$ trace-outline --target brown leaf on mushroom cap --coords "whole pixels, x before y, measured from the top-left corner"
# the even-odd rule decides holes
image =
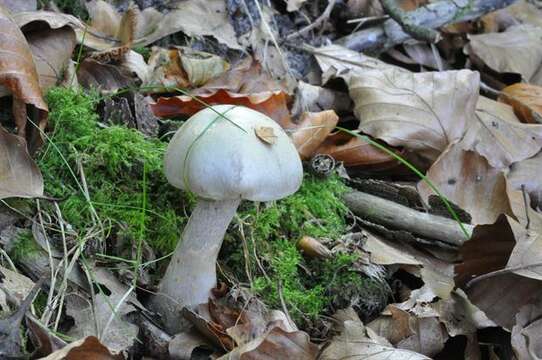
[[[468,70],[420,73],[414,73],[393,69],[369,70],[353,75],[348,83],[350,94],[355,104],[354,113],[360,121],[359,130],[385,142],[392,146],[401,146],[422,156],[430,161],[435,160],[448,145],[460,139],[464,134],[468,125],[472,120],[478,95],[479,74]]]
[[[475,60],[479,59],[486,65],[493,70],[500,73],[520,73],[524,80],[542,85],[536,80],[541,80],[537,74],[539,66],[542,61],[542,43],[540,39],[542,36],[542,28],[530,25],[524,24],[508,28],[505,32],[499,33],[492,33],[476,35],[469,35],[470,43],[465,47],[465,51],[471,56],[475,56]]]
[[[370,167],[376,169],[387,169],[396,167],[400,164],[390,155],[380,150],[361,138],[342,132],[335,132],[327,137],[323,143],[316,149],[315,153],[326,154],[331,156],[336,160],[344,162],[344,165],[348,167]]]
[[[0,37],[0,86],[5,86],[13,95],[13,116],[20,136],[25,137],[27,130],[27,117],[25,104],[32,105],[40,111],[38,125],[41,130],[45,129],[48,109],[46,104],[43,99],[39,84],[39,79],[30,48],[20,29],[4,8],[0,7],[0,27],[2,30]],[[39,136],[39,132],[35,131],[28,131],[28,133],[37,134],[31,137],[35,139]]]
[[[502,90],[498,100],[512,106],[516,115],[520,118],[520,120],[526,123],[542,123],[542,87],[534,85],[519,83],[507,87]]]
[[[291,132],[292,140],[298,151],[302,159],[310,159],[314,154],[316,149],[321,145],[338,123],[339,118],[333,110],[329,110],[316,113],[305,112],[297,124],[292,123],[288,124],[281,124],[287,131]]]

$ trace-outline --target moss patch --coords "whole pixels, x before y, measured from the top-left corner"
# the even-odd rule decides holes
[[[17,234],[17,236],[9,252],[9,255],[13,261],[18,261],[24,259],[31,259],[34,257],[39,255],[41,249],[34,239],[33,236],[32,231],[28,230],[23,230]]]
[[[135,130],[120,126],[100,127],[95,109],[98,99],[97,95],[87,95],[67,89],[57,88],[48,91],[47,98],[50,109],[49,119],[53,130],[49,134],[49,141],[39,159],[38,164],[43,173],[46,193],[51,196],[64,199],[60,204],[63,216],[74,228],[77,232],[82,232],[93,223],[91,205],[95,208],[98,216],[102,223],[108,225],[108,232],[113,236],[121,236],[132,241],[142,236],[158,251],[164,253],[172,250],[177,242],[179,231],[184,225],[185,217],[181,215],[185,210],[183,205],[188,205],[188,200],[182,198],[182,193],[169,185],[162,173],[162,158],[167,144],[155,139],[148,139]],[[84,186],[78,170],[78,162],[84,173],[90,197],[90,203],[83,195]],[[144,218],[142,214],[143,195],[145,191],[147,198]]]

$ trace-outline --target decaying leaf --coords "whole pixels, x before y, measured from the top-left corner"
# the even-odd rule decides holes
[[[194,331],[188,332],[183,332],[176,334],[174,338],[169,342],[168,348],[169,356],[174,360],[180,360],[191,359],[194,351],[198,348],[204,348],[209,349],[211,348],[207,341],[200,335]]]
[[[516,115],[525,123],[542,123],[542,87],[534,85],[518,83],[502,89],[499,97],[499,101],[506,103],[512,106]]]
[[[301,7],[307,0],[287,0],[287,11],[290,12],[299,10]]]
[[[220,42],[231,48],[238,49],[242,48],[237,42],[233,28],[228,20],[224,2],[219,0],[191,0],[178,3],[166,13],[162,14],[153,8],[149,7],[141,11],[136,7],[132,6],[123,15],[111,5],[102,0],[93,0],[86,4],[91,18],[92,30],[105,35],[101,37],[94,36],[91,42],[86,45],[96,49],[104,49],[124,43],[129,42],[134,46],[145,46],[171,34],[181,31],[191,37],[213,36]]]
[[[90,336],[71,343],[62,349],[58,350],[41,360],[78,360],[82,359],[89,360],[121,360],[125,358],[120,354],[116,355],[112,354],[109,349],[105,346],[94,336]]]
[[[277,136],[274,132],[273,128],[260,126],[254,129],[256,136],[261,140],[266,143],[270,145],[274,145],[275,144],[277,140]]]
[[[124,351],[130,349],[135,343],[139,330],[137,326],[127,320],[126,315],[136,310],[132,303],[138,303],[133,293],[126,295],[128,291],[133,291],[124,285],[111,273],[103,268],[93,268],[93,274],[94,278],[104,290],[96,293],[92,304],[85,294],[73,292],[66,296],[66,313],[74,319],[74,325],[67,334],[75,338],[100,335],[105,345],[113,351]],[[107,324],[107,331],[103,333]]]
[[[510,167],[510,171],[507,175],[507,179],[513,189],[518,190],[524,189],[529,195],[532,206],[536,208],[542,206],[542,185],[538,176],[542,173],[542,153],[539,153],[533,157],[514,164]]]
[[[70,59],[76,44],[76,38],[74,30],[68,26],[61,27],[56,29],[48,27],[47,23],[39,22],[34,22],[24,27],[23,31],[31,50],[33,58],[39,78],[39,82],[42,92],[57,84],[62,80],[64,71]]]
[[[395,348],[383,338],[374,333],[372,329],[365,327],[361,321],[357,318],[352,320],[346,320],[341,323],[343,329],[340,335],[334,337],[320,355],[319,359],[326,360],[346,359],[359,360],[365,359],[386,360],[400,360],[404,359],[415,360],[425,360],[429,358],[421,354],[408,350],[399,349]]]
[[[535,303],[527,305],[520,310],[516,316],[516,323],[512,329],[512,336],[511,340],[514,351],[518,359],[533,360],[537,360],[542,359],[542,349],[541,345],[542,337],[542,302],[540,298]]]
[[[393,305],[389,305],[376,320],[367,325],[379,335],[387,339],[393,345],[399,349],[411,350],[430,357],[435,355],[442,350],[447,339],[448,335],[440,323],[436,316],[417,316],[398,308]]]
[[[399,164],[392,156],[380,150],[362,138],[338,131],[329,135],[319,147],[315,151],[315,153],[326,154],[332,156],[335,160],[343,162],[346,167],[360,167],[367,170],[379,170],[396,168]]]
[[[540,39],[542,36],[542,28],[525,24],[511,27],[504,32],[500,33],[492,33],[469,36],[470,42],[465,49],[470,54],[478,58],[486,65],[493,70],[500,73],[516,73],[520,74],[524,80],[530,82],[538,78],[537,72],[542,61],[542,43]]]
[[[0,127],[0,199],[12,197],[22,197],[29,198],[42,196],[44,190],[43,179],[40,171],[28,153],[25,140],[19,137],[9,133]]]
[[[360,121],[359,130],[393,146],[402,146],[422,156],[430,161],[434,161],[447,146],[462,137],[474,113],[478,92],[479,74],[468,70],[424,73],[412,73],[402,70],[388,69],[386,70],[368,70],[351,77],[348,83],[350,94],[355,104],[354,113]]]
[[[20,29],[4,8],[0,7],[0,27],[2,30],[0,45],[0,88],[5,86],[13,96],[13,114],[14,120],[19,136],[25,138],[28,129],[28,134],[35,134],[31,138],[36,139],[39,135],[39,131],[31,130],[34,128],[27,129],[27,122],[26,104],[33,105],[36,109],[40,110],[38,125],[41,130],[45,130],[48,109],[46,103],[43,99],[39,84],[39,79],[30,48]]]
[[[151,73],[148,80],[142,85],[154,86],[161,85],[167,88],[192,88],[204,85],[211,79],[216,77],[222,74],[229,69],[229,64],[223,59],[216,55],[191,49],[186,47],[172,47],[168,49],[153,47],[152,53],[149,59],[149,70]]]
[[[8,313],[12,310],[12,306],[19,306],[29,293],[34,285],[34,282],[27,277],[6,268],[0,266],[0,311],[3,313]]]
[[[315,150],[321,145],[338,123],[339,118],[333,110],[329,110],[316,113],[305,112],[297,124],[292,123],[284,128],[291,133],[292,140],[302,159],[308,160],[315,154]]]
[[[480,95],[477,105],[475,120],[470,125],[464,138],[460,143],[462,148],[466,150],[472,150],[483,156],[491,166],[497,169],[505,169],[513,163],[526,159],[536,154],[542,148],[542,125],[527,125],[519,122],[513,112],[511,107],[494,101]],[[517,146],[520,142],[523,146]]]
[[[487,160],[475,152],[463,150],[460,145],[452,145],[439,157],[428,171],[427,176],[432,183],[438,188],[441,193],[470,214],[474,224],[493,224],[500,214],[512,214],[506,193],[506,184],[504,175],[501,170],[491,167]],[[419,182],[418,189],[425,202],[433,192],[425,182]]]
[[[191,115],[203,108],[202,103],[193,99],[194,95],[207,104],[231,104],[245,106],[261,112],[269,116],[280,124],[290,124],[290,116],[287,106],[287,102],[289,98],[282,85],[274,80],[263,70],[259,64],[248,58],[247,59],[221,76],[208,82],[203,86],[190,92],[191,96],[160,97],[152,107],[154,115],[164,117],[182,115]]]
[[[528,216],[533,220],[528,228],[511,218],[507,218],[514,235],[516,244],[509,257],[506,268],[513,269],[515,274],[539,280],[542,280],[542,215],[534,211]],[[537,216],[537,220],[532,218]]]

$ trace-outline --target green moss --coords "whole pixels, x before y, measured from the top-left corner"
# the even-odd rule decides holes
[[[83,187],[77,165],[79,162],[84,172],[91,202],[103,224],[110,224],[108,231],[111,235],[134,241],[142,235],[158,252],[167,253],[173,249],[177,241],[179,232],[185,221],[182,193],[169,185],[162,173],[162,158],[167,144],[154,139],[148,139],[135,130],[120,126],[100,127],[95,109],[98,99],[96,95],[90,95],[63,88],[56,88],[48,91],[47,98],[50,109],[49,120],[53,130],[49,135],[50,140],[41,155],[38,162],[44,177],[46,193],[51,196],[64,199],[60,204],[63,216],[77,231],[82,232],[93,223],[89,203],[83,194]],[[147,194],[145,216],[142,218],[143,191]]]
[[[39,254],[41,249],[34,239],[32,232],[29,230],[24,230],[19,232],[9,252],[9,255],[13,261],[19,261],[23,259],[31,259]]]

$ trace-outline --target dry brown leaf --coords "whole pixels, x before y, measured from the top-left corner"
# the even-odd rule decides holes
[[[462,148],[466,150],[472,150],[485,157],[491,166],[498,169],[505,169],[513,163],[526,159],[538,153],[542,146],[542,125],[527,125],[519,122],[512,110],[508,105],[502,104],[482,96],[480,96],[477,104],[475,120],[470,125],[464,138],[460,143]]]
[[[27,151],[26,143],[22,138],[8,133],[0,126],[0,199],[12,197],[22,197],[29,198],[43,196],[43,179],[39,169],[36,165]]]
[[[510,171],[507,175],[507,179],[513,189],[520,190],[524,187],[524,189],[529,195],[531,202],[531,206],[535,207],[540,207],[542,204],[542,184],[539,177],[542,172],[542,153],[539,153],[533,157],[514,164],[511,166]]]
[[[212,79],[223,74],[229,68],[229,64],[219,56],[212,54],[195,50],[185,47],[175,47],[167,49],[153,47],[151,55],[149,59],[149,71],[153,74],[149,78],[143,85],[150,85],[152,86],[161,85],[167,88],[192,88],[203,85]]]
[[[495,224],[477,226],[471,239],[463,244],[460,250],[464,260],[455,267],[456,275],[456,284],[464,289],[470,301],[487,315],[489,319],[506,329],[511,329],[515,322],[515,316],[521,307],[532,302],[535,297],[542,291],[542,282],[512,273],[505,273],[482,279],[476,280],[472,284],[470,281],[481,275],[503,269],[507,264],[510,255],[515,245],[515,238],[506,216],[501,216]]]
[[[463,150],[460,144],[454,144],[445,151],[430,168],[427,173],[427,177],[442,194],[466,211],[471,215],[473,224],[493,224],[500,214],[512,214],[506,193],[506,183],[504,175],[501,171],[490,166],[485,158],[472,151]],[[425,182],[419,182],[418,189],[425,202],[433,192]]]
[[[121,355],[113,355],[95,336],[90,336],[71,343],[62,349],[58,350],[41,360],[121,360],[125,358]]]
[[[326,88],[309,84],[302,81],[298,81],[295,93],[295,99],[291,110],[293,118],[299,118],[305,112],[319,112],[327,110],[333,110],[336,112],[349,112],[351,108],[352,102],[347,93],[336,91]]]
[[[387,339],[391,344],[400,349],[410,350],[430,357],[435,355],[443,349],[448,336],[436,316],[428,316],[418,317],[398,308],[393,305],[389,305],[378,318],[367,325],[379,335]]]
[[[110,64],[104,64],[90,58],[86,58],[80,63],[77,72],[77,78],[81,86],[88,89],[97,89],[104,92],[113,92],[123,88],[131,87],[135,85],[133,77],[123,69],[118,66]]]
[[[346,320],[341,324],[343,329],[340,335],[334,337],[320,355],[319,359],[326,360],[346,359],[357,360],[369,359],[376,360],[401,360],[405,359],[414,360],[426,360],[430,358],[420,354],[409,350],[397,349],[390,345],[387,341],[376,334],[370,328],[366,328],[359,319],[353,320]]]
[[[516,323],[512,329],[511,341],[514,352],[518,359],[533,360],[538,360],[542,359],[542,302],[540,298],[533,304],[527,305],[520,310],[516,316]]]
[[[345,47],[338,45],[331,45],[310,50],[312,51],[322,71],[322,83],[326,83],[330,78],[341,77],[347,82],[352,75],[360,75],[364,73],[368,70],[378,70],[395,69],[399,71],[409,72],[407,70],[391,65],[372,57],[367,56],[359,52],[351,50]]]
[[[542,61],[542,43],[540,39],[542,36],[542,28],[524,24],[511,27],[502,33],[494,33],[475,35],[469,35],[470,42],[465,49],[468,54],[473,55],[478,58],[486,65],[493,70],[500,73],[520,73],[524,80],[530,82],[534,79]]]
[[[273,128],[260,126],[254,129],[256,136],[261,140],[266,143],[271,145],[275,144],[277,140],[277,136],[274,132]]]
[[[32,105],[40,111],[38,125],[41,130],[45,130],[48,109],[46,103],[43,99],[39,84],[39,79],[33,59],[31,51],[22,32],[6,10],[0,7],[0,27],[2,30],[0,37],[0,87],[5,86],[13,96],[13,115],[19,136],[25,138],[28,131],[29,135],[27,139],[31,139],[30,147],[34,148],[34,142],[39,142],[40,134],[33,128],[27,129],[27,116],[25,104]]]
[[[412,73],[394,69],[385,70],[368,70],[351,77],[348,84],[351,96],[355,104],[354,113],[360,121],[359,130],[393,146],[401,146],[420,155],[429,161],[434,161],[446,148],[449,144],[459,140],[472,120],[478,96],[479,74],[468,70],[424,73]]]
[[[335,132],[327,137],[323,143],[315,150],[315,153],[331,155],[335,160],[343,162],[346,167],[361,167],[376,170],[395,168],[401,164],[390,155],[378,149],[363,139],[343,132]]]
[[[512,106],[516,115],[525,123],[542,123],[542,87],[534,85],[518,83],[502,89],[498,100]]]
[[[297,124],[292,123],[288,125],[281,124],[287,131],[291,132],[292,140],[302,159],[306,160],[311,158],[315,154],[315,150],[321,145],[338,123],[339,118],[333,110],[329,110],[316,113],[305,112]]]
[[[247,57],[247,59],[221,76],[207,82],[204,86],[191,91],[191,96],[196,96],[206,103],[211,105],[220,104],[231,104],[245,106],[264,113],[280,124],[291,124],[287,102],[289,98],[282,85],[274,80],[264,71],[258,63]],[[169,98],[161,97],[151,106],[155,115],[165,117],[179,115],[191,115],[203,108],[202,103],[195,100],[190,96],[183,95]]]

